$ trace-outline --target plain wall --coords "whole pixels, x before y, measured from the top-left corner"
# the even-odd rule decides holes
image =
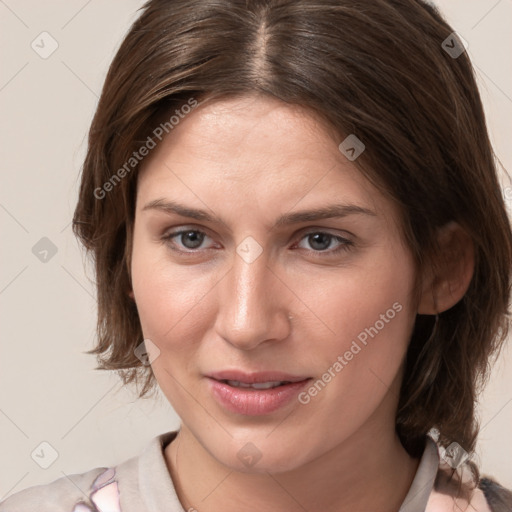
[[[87,132],[110,60],[143,2],[132,0],[7,1],[0,3],[1,66],[0,71],[0,115],[2,186],[0,190],[0,219],[2,231],[2,261],[0,272],[1,349],[0,368],[0,455],[0,499],[18,490],[95,467],[113,465],[139,453],[153,436],[177,428],[180,422],[162,394],[158,400],[137,400],[131,389],[124,389],[116,375],[94,370],[95,358],[83,352],[93,347],[96,304],[91,265],[84,262],[83,255],[72,233],[71,226]],[[495,151],[506,169],[511,167],[512,72],[510,64],[512,1],[442,0],[436,3],[469,45],[468,51],[476,67]],[[483,472],[495,476],[504,485],[512,489],[512,356],[509,343],[493,370],[491,380],[479,404],[482,428],[477,453]],[[49,469],[42,469],[30,455],[35,451],[50,459],[52,450],[39,443],[48,442],[59,455]],[[30,46],[33,40],[41,52],[51,50],[50,37],[38,35],[45,31],[58,42],[58,49],[45,60]],[[49,250],[48,261],[42,262],[33,252],[33,248]],[[504,195],[512,201],[512,184],[503,181]]]

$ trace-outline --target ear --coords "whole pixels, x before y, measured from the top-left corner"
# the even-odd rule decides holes
[[[469,287],[474,271],[475,258],[473,241],[464,229],[454,220],[439,228],[437,237],[439,252],[435,256],[431,267],[423,277],[421,296],[418,308],[418,314],[434,315],[449,309],[461,300]]]
[[[128,292],[128,296],[133,299],[134,299],[134,294],[133,290],[131,290]]]

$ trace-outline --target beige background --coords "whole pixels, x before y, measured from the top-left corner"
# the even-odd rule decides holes
[[[78,175],[85,148],[85,138],[108,65],[127,28],[136,16],[141,0],[76,0],[58,1],[0,0],[0,35],[1,41],[0,110],[2,186],[0,190],[0,219],[2,231],[0,282],[1,340],[0,377],[0,498],[29,486],[49,482],[64,475],[82,472],[94,467],[114,464],[138,453],[154,435],[177,428],[179,421],[162,394],[159,400],[139,400],[120,385],[116,376],[94,371],[94,357],[82,353],[93,345],[95,302],[91,268],[84,269],[83,257],[73,236],[70,224],[76,198]],[[512,72],[510,63],[512,0],[439,0],[438,5],[469,45],[468,50],[477,69],[495,149],[505,167],[511,169]],[[499,363],[494,366],[492,378],[481,400],[480,411],[483,428],[476,453],[484,470],[512,489],[512,353],[508,345]],[[44,30],[59,44],[57,50],[44,60],[30,46]],[[44,264],[32,252],[33,246],[43,237],[49,238],[58,251]],[[51,462],[52,448],[39,443],[47,441],[59,456],[48,469],[42,469],[31,457],[32,452],[40,453],[39,462]],[[504,193],[512,202],[512,185],[504,181]],[[43,36],[46,50],[52,48],[49,36]]]

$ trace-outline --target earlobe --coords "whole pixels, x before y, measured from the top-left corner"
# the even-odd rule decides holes
[[[433,267],[424,277],[420,301],[418,308],[418,314],[434,315],[449,309],[462,299],[470,285],[474,271],[475,258],[473,241],[466,231],[454,220],[439,228],[438,239],[439,252],[434,257]]]

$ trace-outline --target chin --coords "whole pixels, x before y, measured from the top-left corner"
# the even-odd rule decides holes
[[[254,442],[248,441],[234,442],[224,446],[221,452],[214,450],[210,451],[211,455],[219,462],[231,470],[243,473],[252,474],[280,473],[295,470],[308,462],[306,453],[302,447],[297,450],[297,443],[293,443],[294,446],[283,446],[276,434],[275,439],[271,442],[265,438],[267,434],[263,435],[260,441],[254,435]]]

